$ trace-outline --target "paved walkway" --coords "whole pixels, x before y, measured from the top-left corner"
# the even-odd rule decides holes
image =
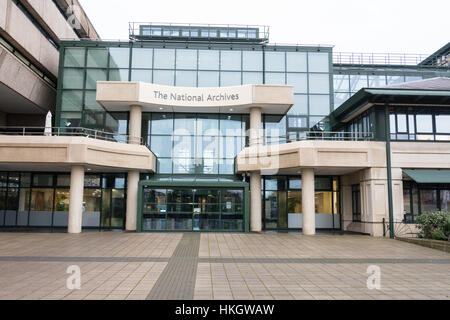
[[[79,235],[59,234],[0,233],[0,299],[246,299],[450,299],[450,254],[403,242],[388,239],[349,235],[341,236],[320,235],[311,237],[285,233],[243,234],[209,233],[148,233],[142,234],[106,232],[102,233],[84,233]],[[80,266],[81,273],[81,290],[68,290],[65,283],[70,275],[65,271],[72,265]],[[373,264],[381,269],[381,289],[367,289],[367,268]]]

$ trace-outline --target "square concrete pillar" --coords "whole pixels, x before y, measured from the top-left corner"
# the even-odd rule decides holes
[[[314,169],[310,168],[304,168],[300,171],[302,171],[302,217],[303,221],[302,226],[302,233],[305,235],[313,235],[316,233],[315,216],[315,184]]]
[[[81,233],[82,229],[83,200],[84,188],[84,166],[73,165],[71,169],[70,186],[70,192],[68,226],[68,233]]]

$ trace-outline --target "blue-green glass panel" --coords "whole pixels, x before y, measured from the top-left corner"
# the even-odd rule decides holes
[[[107,74],[106,70],[102,69],[87,69],[86,72],[86,89],[96,89],[97,87],[97,81],[106,81],[107,79]]]
[[[153,153],[158,157],[165,157],[169,158],[172,157],[172,137],[170,136],[157,136],[153,135],[155,136],[151,136],[151,146],[150,148]]]
[[[174,69],[175,65],[175,49],[154,49],[154,68],[161,69]]]
[[[315,52],[309,52],[308,55],[308,60],[309,72],[329,72],[330,61],[330,57],[329,53]]]
[[[103,107],[96,101],[96,91],[86,91],[85,94],[85,109],[89,110],[104,111],[105,111]]]
[[[327,115],[331,112],[330,107],[330,96],[328,95],[311,95],[309,96],[310,102],[309,113],[312,115]]]
[[[62,96],[62,101],[61,110],[64,111],[81,111],[82,109],[82,103],[83,91],[79,91],[71,90],[69,91],[63,91]]]
[[[79,69],[65,68],[63,72],[63,88],[66,89],[83,89],[84,83],[84,71],[83,69]]]
[[[151,133],[154,134],[166,134],[171,135],[173,132],[173,114],[154,113],[153,115],[152,113],[151,128]]]
[[[221,51],[221,70],[234,71],[241,70],[241,51]]]
[[[132,70],[131,73],[131,81],[139,81],[149,83],[153,82],[152,81],[152,70]]]
[[[307,53],[303,52],[287,52],[286,54],[287,72],[307,72]]]
[[[221,51],[215,50],[199,50],[198,54],[199,56],[198,69],[201,70],[219,70],[220,52]]]
[[[266,73],[265,76],[265,83],[268,84],[273,84],[284,85],[286,84],[286,80],[285,73],[275,73],[271,72],[273,73]]]
[[[227,86],[236,86],[241,85],[241,72],[221,72],[220,75],[220,83],[222,87]]]
[[[334,86],[334,91],[337,92],[350,92],[350,88],[349,75],[335,75],[333,76]]]
[[[288,73],[287,76],[287,84],[289,85],[293,85],[294,87],[294,93],[306,93],[308,92],[307,88],[308,88],[307,78],[307,74],[305,73]]]
[[[285,52],[274,52],[266,51],[265,54],[265,70],[268,71],[273,71],[284,72],[285,70]]]
[[[67,67],[84,67],[85,65],[85,48],[66,48],[64,52],[64,66]]]
[[[262,51],[243,51],[242,56],[243,54],[243,70],[246,71],[262,71],[263,69],[263,55]]]
[[[196,116],[193,114],[175,114],[175,125],[174,130],[175,128],[174,134],[177,135],[195,135],[196,133]]]
[[[106,48],[88,48],[87,57],[87,67],[98,68],[105,68],[107,67],[108,57],[108,52]]]
[[[330,79],[328,74],[309,74],[309,93],[324,94],[329,94],[330,92]]]
[[[177,49],[176,54],[176,68],[179,69],[184,69],[193,70],[197,69],[197,50],[183,49]]]
[[[176,86],[185,87],[197,87],[197,71],[176,71]]]
[[[128,81],[129,73],[129,69],[113,69],[109,70],[109,81],[119,81],[126,82]]]
[[[153,83],[158,84],[172,86],[174,85],[175,78],[175,74],[174,70],[154,70],[153,73]]]
[[[308,114],[308,99],[307,95],[294,95],[294,106],[289,110],[288,114]]]
[[[198,87],[219,87],[219,72],[213,71],[198,71]]]
[[[242,83],[243,85],[250,84],[263,84],[263,73],[261,72],[243,72],[243,78]]]
[[[132,68],[136,68],[151,69],[153,66],[153,49],[151,48],[133,48],[132,52]]]
[[[129,68],[130,58],[130,49],[128,48],[109,48],[110,57],[109,62],[109,67],[112,68]]]

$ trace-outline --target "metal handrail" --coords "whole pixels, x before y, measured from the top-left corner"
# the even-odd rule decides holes
[[[370,141],[374,140],[374,132],[345,132],[323,131],[306,131],[304,132],[299,132],[294,135],[271,136],[267,136],[263,137],[265,145],[269,144],[280,143],[290,143],[300,141],[310,140],[333,141]]]
[[[429,55],[423,54],[416,54],[394,53],[365,53],[343,52],[333,52],[333,63],[336,64],[376,65],[417,65],[429,57]]]
[[[4,127],[0,127],[0,135],[31,136],[75,136],[84,137],[107,141],[129,144],[136,144],[145,145],[145,140],[141,137],[133,137],[133,136],[93,129],[80,127],[29,127],[9,126]]]

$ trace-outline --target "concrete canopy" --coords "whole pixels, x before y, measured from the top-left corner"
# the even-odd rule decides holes
[[[116,112],[129,111],[132,105],[142,106],[142,112],[189,112],[239,114],[248,114],[253,106],[261,108],[262,113],[282,115],[287,113],[294,103],[293,86],[275,85],[248,85],[229,87],[201,88],[181,87],[166,86],[140,82],[106,82],[98,81],[97,86],[97,100],[107,111]]]

